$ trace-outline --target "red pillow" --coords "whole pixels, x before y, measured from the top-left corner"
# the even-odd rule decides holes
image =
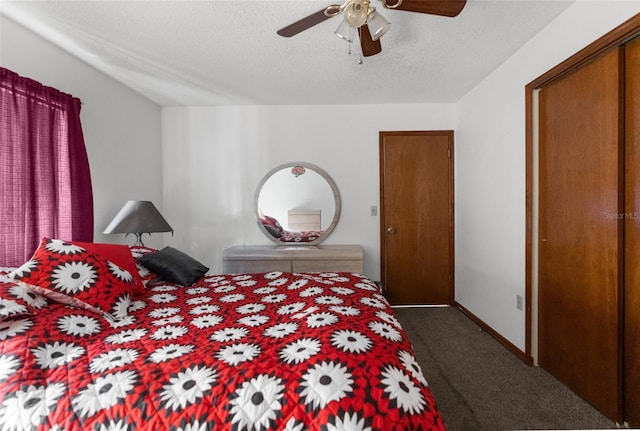
[[[140,263],[140,258],[147,254],[156,252],[159,250],[144,246],[130,246],[130,251],[133,257],[137,264],[138,272],[145,285],[149,282],[158,279],[158,275],[153,272]]]
[[[82,247],[94,253],[115,264],[121,268],[127,271],[132,275],[134,288],[136,290],[144,289],[144,285],[138,269],[136,260],[134,258],[128,245],[115,244],[99,243],[74,242],[72,243]]]
[[[75,243],[54,239],[43,238],[38,248],[30,260],[10,274],[18,283],[52,300],[95,312],[112,321],[125,317],[131,301],[130,297],[134,290],[133,277],[130,273],[111,262]]]

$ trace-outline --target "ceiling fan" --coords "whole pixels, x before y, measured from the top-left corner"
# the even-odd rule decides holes
[[[345,19],[334,33],[352,43],[354,31],[357,30],[364,57],[371,56],[381,52],[380,38],[388,29],[390,24],[385,18],[381,16],[371,4],[370,0],[346,0],[342,5],[332,4],[277,31],[280,36],[291,37],[308,29],[328,19],[343,13]],[[466,4],[466,0],[394,0],[379,0],[384,8],[450,17],[455,17],[460,13]]]

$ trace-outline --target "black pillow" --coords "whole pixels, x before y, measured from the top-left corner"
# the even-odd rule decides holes
[[[263,225],[269,234],[270,234],[275,238],[279,238],[281,237],[281,233],[279,230],[272,226],[264,224],[265,225]]]
[[[148,253],[138,259],[141,264],[158,275],[165,280],[184,286],[190,286],[205,274],[209,269],[197,260],[174,248],[168,246],[157,252]]]

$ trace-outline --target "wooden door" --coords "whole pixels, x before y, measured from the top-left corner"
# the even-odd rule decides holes
[[[625,146],[625,214],[624,218],[625,228],[625,371],[625,420],[632,426],[640,426],[640,39],[636,39],[625,47],[625,115],[626,119]]]
[[[387,298],[392,305],[411,304],[451,304],[453,297],[453,131],[435,131],[431,132],[380,132],[381,241],[381,275]]]
[[[621,116],[620,49],[615,49],[543,87],[539,95],[540,118],[539,131],[540,166],[539,171],[539,364],[609,417],[619,421],[622,413],[621,321],[622,249],[622,223],[618,216],[622,209],[622,143]]]

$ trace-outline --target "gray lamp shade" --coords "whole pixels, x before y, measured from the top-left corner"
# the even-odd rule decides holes
[[[143,233],[166,232],[173,232],[173,230],[151,201],[137,201],[131,200],[126,203],[109,224],[103,233],[108,234],[117,234],[122,233],[127,234],[131,233],[135,234],[140,243],[140,238]]]

